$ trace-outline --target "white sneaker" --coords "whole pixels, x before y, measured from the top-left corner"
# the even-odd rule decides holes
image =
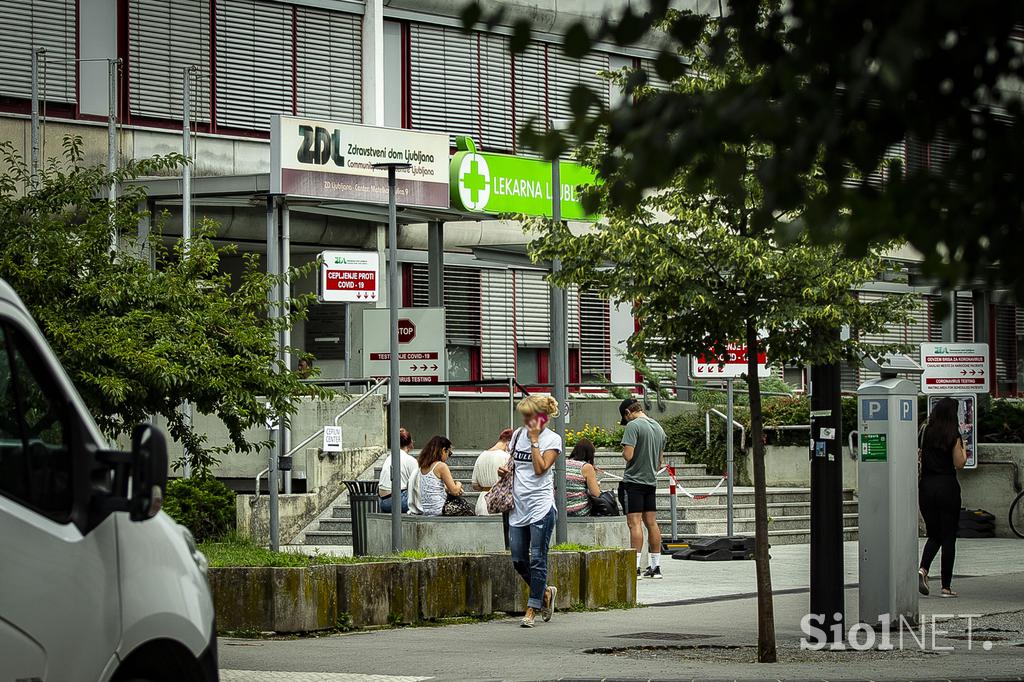
[[[554,585],[547,588],[549,594],[548,605],[542,608],[541,611],[542,618],[544,622],[548,622],[551,620],[552,616],[556,609],[556,605],[555,601],[557,596],[557,589]]]

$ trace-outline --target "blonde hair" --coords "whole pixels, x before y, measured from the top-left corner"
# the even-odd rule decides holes
[[[544,413],[550,417],[557,417],[559,413],[558,403],[553,397],[544,395],[529,395],[518,403],[517,409],[520,414],[527,416]]]

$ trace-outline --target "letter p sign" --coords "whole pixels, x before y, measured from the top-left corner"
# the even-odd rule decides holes
[[[912,399],[899,399],[899,417],[900,421],[913,421],[914,411],[914,405]]]
[[[861,402],[861,416],[864,421],[884,421],[888,419],[888,400],[884,398],[880,399],[863,399]]]

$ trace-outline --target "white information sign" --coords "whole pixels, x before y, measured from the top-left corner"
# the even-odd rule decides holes
[[[271,117],[271,193],[302,197],[385,204],[389,201],[387,171],[374,168],[374,164],[394,162],[409,163],[410,167],[396,170],[396,201],[399,206],[415,206],[447,209],[449,205],[449,138],[447,134],[429,133],[402,129],[357,125],[349,123],[275,115]]]
[[[722,358],[708,354],[693,357],[691,367],[691,377],[695,379],[721,379],[738,378],[747,373],[748,348],[746,344],[730,343],[727,347],[727,356]],[[767,356],[765,350],[758,353],[758,377],[765,377],[772,376],[767,364]]]
[[[342,452],[342,427],[332,425],[324,426],[323,433],[322,452]]]
[[[398,317],[399,345],[399,369],[402,395],[443,395],[446,387],[441,383],[447,380],[444,308],[400,308]],[[371,308],[363,310],[363,374],[369,378],[383,378],[390,375],[390,310],[383,308]]]
[[[946,343],[921,343],[920,348],[920,363],[923,370],[921,377],[921,391],[926,394],[985,393],[990,392],[990,366],[989,347],[987,343]]]
[[[378,300],[381,277],[379,276],[380,266],[379,254],[374,251],[325,251],[320,254],[321,265],[318,286],[318,296],[320,301],[326,303],[372,303]]]

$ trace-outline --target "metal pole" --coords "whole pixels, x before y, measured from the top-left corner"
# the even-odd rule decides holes
[[[189,97],[191,67],[185,67],[183,71],[182,84],[182,151],[184,158],[182,173],[182,237],[185,249],[192,235],[191,224],[192,213],[191,202],[191,174],[192,170],[190,108],[190,95]],[[271,266],[268,259],[268,271]],[[268,232],[268,245],[270,236]]]
[[[279,271],[283,278],[280,285],[279,300],[279,309],[281,316],[290,313],[288,302],[290,292],[288,279],[284,279],[290,268],[290,210],[286,199],[282,199],[281,206],[281,216],[279,242]],[[291,344],[291,328],[290,321],[281,331],[280,355],[285,372],[291,369],[291,357],[289,348]],[[290,422],[282,421],[280,425],[282,438],[282,453],[288,453],[291,449],[291,433]],[[284,472],[284,494],[292,494],[292,468]]]
[[[733,513],[734,507],[734,440],[733,436],[734,428],[734,403],[733,378],[727,378],[727,419],[726,438],[727,460],[727,536],[731,538],[734,533],[734,517]]]
[[[279,549],[279,506],[278,492],[279,480],[278,461],[281,445],[281,425],[279,419],[270,433],[272,442],[268,466],[270,547],[274,552]],[[276,275],[276,269],[279,264],[277,250],[277,202],[275,196],[268,196],[266,207],[267,233],[266,237],[267,259],[267,269],[268,275]],[[269,301],[268,314],[271,318],[277,317],[277,287],[273,287],[268,294]]]
[[[566,310],[567,306],[566,291],[561,287],[552,284],[550,305],[551,323],[551,380],[553,384],[553,396],[559,406],[560,416],[554,420],[555,429],[564,445],[565,439],[566,413],[568,406],[566,391],[567,387],[567,363],[568,359]],[[556,543],[567,543],[566,477],[565,450],[564,446],[555,463],[555,481],[557,514],[556,531]],[[551,164],[552,218],[556,225],[561,222],[560,162],[556,157]],[[561,270],[561,259],[554,259],[552,263],[552,274],[557,275]]]
[[[117,142],[116,131],[117,109],[117,77],[120,59],[110,59],[108,63],[108,145],[107,172],[111,176],[108,192],[108,200],[110,204],[110,219],[112,231],[111,242],[111,249],[116,251],[118,243],[117,225],[115,218],[115,207],[117,195],[117,184],[113,176],[117,169]]]
[[[515,413],[514,396],[514,380],[511,376],[508,380],[509,399],[509,415],[508,426],[511,428],[514,422]]]
[[[351,317],[350,304],[345,303],[344,306],[344,352],[346,377],[350,378],[353,377],[351,369],[351,352],[352,348],[351,341]]]
[[[389,286],[388,303],[390,314],[390,382],[391,398],[389,406],[389,431],[391,455],[392,509],[391,544],[392,552],[397,553],[402,551],[402,539],[400,491],[401,474],[400,425],[399,341],[398,336],[398,325],[400,293],[400,282],[397,257],[396,173],[396,165],[388,165],[388,183],[389,193],[388,216],[388,278]]]
[[[845,608],[844,589],[844,560],[843,553],[844,529],[843,512],[841,367],[837,364],[813,365],[811,369],[810,526],[810,613],[823,614],[824,620],[820,628],[826,632],[825,641],[835,641],[836,624],[843,633]],[[839,334],[838,328],[834,333],[837,339]]]
[[[39,47],[34,47],[31,56],[31,128],[30,185],[32,190],[38,189],[38,174],[40,162],[40,131],[39,100],[39,62],[41,55],[45,55],[45,48]]]

